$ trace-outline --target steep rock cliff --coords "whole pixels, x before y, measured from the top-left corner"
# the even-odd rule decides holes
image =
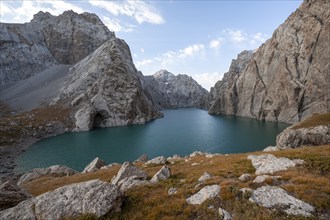
[[[208,91],[201,86],[191,77],[183,74],[175,75],[165,70],[160,70],[153,75],[145,77],[146,84],[145,89],[150,96],[154,103],[160,108],[187,108],[191,107],[200,108],[206,109],[208,105],[209,95]]]
[[[109,40],[88,56],[72,67],[69,73],[70,77],[67,81],[62,89],[63,92],[56,98],[52,104],[62,101],[69,100],[74,108],[75,127],[77,131],[84,131],[89,130],[95,127],[108,127],[132,124],[142,124],[157,117],[161,116],[161,113],[157,111],[155,107],[145,94],[142,88],[141,82],[142,76],[136,69],[133,63],[128,45],[122,40],[115,38]]]
[[[330,99],[329,92],[330,47],[329,46],[330,38],[329,34],[330,30],[330,8],[328,0],[305,0],[299,8],[293,13],[289,17],[274,33],[271,39],[267,41],[255,52],[243,71],[236,76],[235,73],[231,73],[220,82],[216,84],[214,91],[219,91],[220,94],[213,96],[221,98],[212,101],[210,109],[210,113],[224,114],[234,114],[240,116],[250,117],[262,120],[276,121],[293,123],[302,120],[314,113],[321,113],[328,112]],[[231,89],[235,86],[235,90]]]
[[[27,78],[48,68],[57,64],[74,64],[82,59],[92,52],[107,40],[114,37],[114,33],[108,30],[107,28],[95,14],[87,13],[78,14],[72,11],[67,11],[58,16],[53,16],[49,13],[40,12],[35,15],[31,22],[23,24],[9,24],[1,23],[0,26],[0,86],[23,79]]]

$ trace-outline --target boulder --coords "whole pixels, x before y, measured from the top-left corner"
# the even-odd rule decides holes
[[[282,158],[277,158],[273,155],[269,154],[263,154],[258,156],[254,155],[250,155],[246,158],[251,160],[252,164],[256,170],[255,174],[259,175],[262,174],[272,174],[279,171],[284,171],[299,164],[294,161],[287,158],[281,157]]]
[[[96,157],[93,161],[86,166],[82,172],[83,173],[88,173],[96,171],[100,169],[101,167],[106,166],[106,163],[98,157]]]
[[[135,162],[143,162],[144,163],[148,161],[148,156],[145,154],[141,155]]]
[[[177,188],[171,187],[168,191],[168,195],[172,195],[177,193]]]
[[[23,174],[18,181],[17,185],[21,186],[25,183],[31,181],[40,177],[44,175],[50,175],[55,174],[64,176],[68,176],[73,175],[78,173],[78,172],[68,167],[60,165],[55,165],[45,168],[36,168],[31,171],[31,172]]]
[[[232,218],[229,212],[221,208],[219,208],[218,212],[219,214],[220,220],[231,220]]]
[[[16,184],[10,181],[5,181],[7,182],[2,183],[0,187],[0,211],[14,206],[23,201],[32,197],[32,195],[27,192],[27,191],[20,187]]]
[[[138,186],[145,185],[149,183],[144,177],[133,175],[134,176],[127,177],[119,181],[117,185],[119,186],[121,191],[124,192],[130,189]]]
[[[239,178],[240,181],[245,182],[250,180],[251,178],[251,174],[242,174]]]
[[[257,204],[267,208],[274,208],[280,210],[278,211],[283,211],[290,215],[301,215],[305,217],[310,217],[315,209],[314,207],[290,195],[284,190],[278,187],[274,186],[263,186],[253,191],[250,201],[257,203]]]
[[[162,180],[164,180],[168,179],[171,175],[171,169],[165,165],[152,177],[153,178],[149,181],[152,183],[156,183]]]
[[[206,186],[193,195],[186,199],[186,202],[190,204],[196,205],[200,205],[201,204],[205,201],[212,198],[217,197],[220,192],[220,186],[218,185],[209,185],[211,186]]]
[[[279,151],[279,149],[275,146],[269,146],[264,149],[263,150],[264,152],[268,152]]]
[[[213,177],[213,175],[208,172],[204,172],[202,176],[200,178],[199,176],[198,182],[203,182]]]
[[[147,178],[147,173],[141,169],[135,166],[131,163],[129,162],[125,162],[120,169],[116,175],[112,178],[111,183],[119,186],[125,183],[123,182],[126,182],[121,180],[126,180],[130,182],[137,182],[132,180],[136,180],[145,181]],[[133,176],[135,177],[130,179],[128,178],[133,177]]]
[[[144,166],[149,165],[161,165],[165,164],[167,160],[166,159],[164,156],[158,156],[160,157],[156,157],[148,161],[144,164]]]
[[[110,212],[115,212],[119,211],[124,197],[120,190],[115,186],[99,180],[92,180],[90,181],[73,184],[62,187],[55,190],[27,200],[12,208],[0,212],[1,219],[57,219],[65,217],[70,217],[77,216],[81,214],[90,213],[100,217]]]
[[[262,183],[266,180],[269,179],[276,180],[281,178],[281,176],[274,176],[264,175],[260,175],[262,176],[257,176],[253,181],[253,183]]]
[[[195,151],[188,156],[191,157],[192,157],[205,155],[203,152],[199,151]]]
[[[120,165],[119,163],[111,163],[111,164],[103,166],[100,168],[101,170],[105,169],[109,169],[115,166]]]

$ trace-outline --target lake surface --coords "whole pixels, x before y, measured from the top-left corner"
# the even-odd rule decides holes
[[[144,125],[134,125],[122,127],[106,128],[98,129],[88,132],[72,133],[68,133],[40,141],[31,146],[28,150],[16,158],[18,172],[25,171],[38,167],[45,167],[57,164],[65,165],[74,169],[80,171],[97,156],[109,163],[116,162],[121,163],[127,161],[133,161],[143,154],[147,154],[150,159],[157,156],[170,156],[177,154],[181,156],[188,155],[194,151],[200,151],[214,153],[240,153],[261,150],[270,145],[275,145],[276,135],[286,128],[288,124],[280,123],[264,122],[246,118],[238,117],[221,116],[209,115],[207,111],[196,109],[181,109],[177,110],[163,110],[164,118],[158,119]]]

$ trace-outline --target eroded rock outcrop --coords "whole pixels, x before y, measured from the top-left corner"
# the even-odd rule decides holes
[[[141,124],[161,116],[161,114],[147,97],[144,93],[141,84],[142,76],[135,68],[128,45],[122,40],[115,38],[109,40],[91,54],[71,68],[70,73],[71,77],[66,83],[62,90],[63,92],[54,100],[53,105],[60,101],[67,100],[71,100],[71,103],[75,110],[75,131],[85,131],[90,130],[95,127],[104,127],[121,126],[131,124]]]
[[[183,74],[175,75],[165,70],[161,70],[150,76],[145,76],[145,82],[144,87],[146,92],[153,101],[157,107],[162,108],[168,109],[173,108],[188,108],[190,107],[206,109],[208,105],[209,96],[208,95],[208,91],[201,86],[191,77],[187,75]]]
[[[265,42],[252,56],[242,71],[229,71],[222,81],[217,83],[211,93],[214,97],[210,109],[210,113],[223,114],[231,114],[235,115],[255,118],[260,120],[264,120],[293,123],[301,120],[309,116],[314,113],[322,113],[330,111],[327,106],[330,106],[328,93],[329,89],[330,47],[329,48],[330,16],[329,2],[325,0],[305,0],[299,8],[293,13],[289,17],[274,33],[271,39]]]
[[[114,33],[108,30],[107,28],[95,14],[87,13],[78,14],[72,11],[67,11],[58,16],[54,16],[47,12],[40,12],[35,15],[31,22],[23,24],[10,24],[0,23],[0,48],[1,52],[0,57],[0,85],[1,85],[27,78],[52,66],[58,64],[74,64],[82,59],[92,52],[107,40],[114,37]]]
[[[0,212],[0,219],[56,219],[67,217],[76,216],[80,214],[91,213],[99,217],[100,217],[110,212],[114,212],[119,211],[124,197],[117,186],[97,180],[92,180],[90,181],[68,185],[22,202],[14,207]]]

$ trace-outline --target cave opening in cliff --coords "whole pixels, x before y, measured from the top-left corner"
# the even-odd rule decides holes
[[[101,126],[102,124],[103,118],[101,114],[99,112],[94,116],[93,123],[93,128],[98,128],[103,126]]]

